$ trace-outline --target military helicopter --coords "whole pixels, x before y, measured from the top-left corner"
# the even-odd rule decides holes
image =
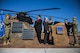
[[[31,17],[36,18],[34,16],[30,16],[29,13],[32,12],[40,11],[53,10],[59,10],[61,8],[44,8],[46,9],[42,9],[32,10],[24,12],[20,12],[9,10],[4,9],[0,9],[0,11],[12,12],[10,13],[6,13],[9,14],[16,14],[17,15],[17,19],[20,21],[27,22],[27,19],[28,18],[32,19],[31,18]],[[0,13],[0,15],[5,15],[5,13]],[[48,16],[46,15],[40,15],[43,16]],[[32,14],[35,15],[39,15],[37,14]],[[29,22],[27,23],[31,24],[33,23],[29,23]],[[24,17],[28,17],[26,18]],[[57,16],[57,18],[58,18],[58,17]],[[61,18],[60,17],[60,19],[61,19]]]
[[[46,10],[58,10],[62,8],[45,8],[45,9],[30,10],[30,11],[26,11],[26,12],[17,12],[17,11],[13,11],[13,10],[0,9],[0,11],[6,11],[6,12],[11,12],[6,14],[16,14],[17,16],[14,17],[13,18],[12,20],[17,19],[19,22],[13,22],[13,24],[12,24],[13,26],[12,26],[12,32],[14,33],[15,32],[15,33],[18,33],[21,32],[21,33],[24,33],[24,32],[22,32],[22,28],[24,29],[23,31],[26,29],[25,27],[22,27],[22,25],[21,24],[23,23],[24,25],[26,25],[26,27],[28,27],[27,29],[30,27],[30,24],[33,24],[33,21],[32,18],[38,19],[35,17],[28,14],[29,12],[36,12],[36,11],[46,11]],[[60,19],[65,19],[65,18],[56,17]],[[2,13],[0,14],[2,16],[2,15],[5,15],[5,13]],[[41,16],[48,16],[48,15],[41,15]],[[38,15],[38,14],[34,14],[34,15]],[[0,17],[3,18],[3,17]],[[33,39],[33,36],[32,39]],[[31,18],[31,17],[33,17]],[[16,23],[18,23],[16,24]],[[53,16],[54,17],[54,16]],[[20,27],[21,26],[21,27]],[[16,27],[17,27],[17,28]],[[32,28],[32,27],[31,27]],[[32,33],[32,32],[31,32]],[[24,38],[24,37],[23,38]]]
[[[18,15],[11,18],[12,19],[18,19],[20,21],[24,22],[28,22],[29,24],[33,24],[33,22],[32,18],[38,19],[35,17],[31,15],[39,15],[39,14],[35,14],[29,15],[29,13],[34,12],[42,11],[53,10],[60,10],[62,8],[44,8],[46,9],[42,9],[32,10],[24,12],[19,12],[11,10],[1,9],[0,10],[1,11],[2,11],[2,13],[1,13],[0,13],[1,17],[3,15],[7,14],[5,13],[4,14],[3,12],[7,11],[6,12],[10,12],[10,13],[6,13],[8,14],[15,14]],[[60,19],[65,19],[65,18],[54,16],[52,16],[52,17]],[[46,16],[51,17],[47,15],[42,15],[40,14],[42,16]]]

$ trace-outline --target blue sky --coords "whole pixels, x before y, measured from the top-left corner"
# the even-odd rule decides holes
[[[79,25],[80,21],[80,1],[78,0],[0,0],[0,8],[5,9],[17,11],[21,12],[19,11],[26,11],[38,9],[49,8],[53,8],[57,7],[62,9],[58,10],[55,10],[45,11],[31,12],[28,14],[39,14],[46,15],[57,16],[55,17],[53,17],[53,21],[57,21],[64,22],[64,19],[62,19],[56,18],[59,17],[63,18],[68,19],[68,21],[72,22],[72,17],[75,16],[77,17],[78,24],[78,28],[80,32],[80,23]],[[37,17],[37,15],[32,15],[35,17]],[[44,19],[44,16],[42,16],[42,19]],[[34,18],[31,19],[36,20]]]

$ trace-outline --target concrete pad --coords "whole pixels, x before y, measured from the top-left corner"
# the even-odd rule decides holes
[[[32,48],[0,48],[0,53],[45,53],[44,49],[42,49],[36,48],[38,49]]]
[[[46,49],[46,53],[80,53],[80,48],[46,48],[45,51]]]
[[[80,48],[0,48],[0,53],[80,53]]]

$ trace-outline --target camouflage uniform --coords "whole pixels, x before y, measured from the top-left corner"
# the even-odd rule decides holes
[[[74,39],[74,45],[78,44],[78,36],[77,38],[78,32],[78,23],[76,21],[76,17],[73,17],[72,28]],[[75,20],[74,21],[74,19],[75,19]]]
[[[4,22],[5,31],[4,40],[4,45],[9,44],[10,44],[10,40],[11,28],[11,21],[9,19],[5,19]],[[10,15],[5,15],[8,16]]]

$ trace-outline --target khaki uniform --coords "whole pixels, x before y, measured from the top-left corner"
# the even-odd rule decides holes
[[[49,20],[48,24],[49,22],[49,32],[53,31],[52,30],[52,16],[50,16]]]
[[[50,15],[50,18],[48,22],[49,26],[49,35],[50,41],[53,43],[51,44],[55,44],[53,42],[52,32],[52,28],[53,24],[52,26],[53,21],[52,23],[52,17]]]
[[[78,32],[78,23],[74,20],[72,23],[72,28],[74,39],[74,44],[78,44],[78,36],[77,38]]]
[[[6,19],[5,18],[4,23],[5,33],[4,38],[5,44],[8,43],[9,45],[10,40],[11,28],[11,21]]]
[[[53,33],[52,32],[52,25],[49,25],[49,32]]]

